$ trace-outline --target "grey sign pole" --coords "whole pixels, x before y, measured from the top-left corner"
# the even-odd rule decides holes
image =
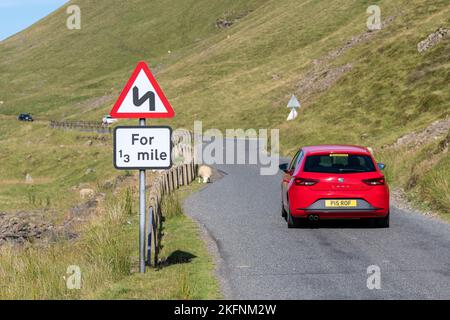
[[[140,273],[145,273],[145,231],[146,209],[146,177],[145,170],[139,170],[139,191],[140,197],[139,201],[140,205],[140,214],[139,219],[140,217],[139,241],[139,246],[140,250],[139,253],[139,257]],[[145,118],[141,118],[139,121],[139,126],[145,126],[146,122]]]

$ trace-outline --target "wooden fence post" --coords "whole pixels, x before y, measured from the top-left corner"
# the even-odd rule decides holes
[[[183,179],[184,185],[186,186],[190,183],[187,180],[187,174],[186,165],[184,164],[182,165]]]
[[[192,173],[190,169],[190,163],[188,164],[186,164],[186,169],[189,183],[189,185],[192,181]]]
[[[179,187],[179,181],[178,177],[179,179],[178,173],[178,169],[177,166],[174,170],[175,180],[176,184],[176,188],[174,189],[178,189]]]
[[[169,171],[170,181],[172,182],[170,183],[171,187],[171,193],[173,192],[175,188],[174,189],[175,184],[174,186],[174,180],[173,171],[171,168]]]
[[[190,143],[194,136],[190,133],[181,133],[181,136],[174,137],[173,140],[174,146],[178,147],[178,156],[182,156],[184,160],[183,165],[175,166],[170,169],[159,173],[154,179],[150,187],[150,204],[149,211],[152,215],[152,225],[150,226],[152,231],[152,247],[153,263],[154,267],[158,267],[159,252],[161,243],[161,236],[160,232],[162,227],[162,220],[163,216],[162,209],[162,201],[164,197],[169,195],[181,186],[188,186],[197,176],[197,166],[191,149],[181,143]],[[85,121],[84,126],[95,127],[93,123],[86,123]],[[151,264],[152,257],[147,257],[148,264]],[[184,141],[184,138],[189,138],[189,142]],[[151,219],[149,215],[147,219]],[[149,234],[147,233],[147,238]]]

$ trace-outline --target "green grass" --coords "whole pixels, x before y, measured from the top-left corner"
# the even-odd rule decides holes
[[[409,148],[405,147],[385,150],[376,153],[376,157],[382,161],[388,164],[385,174],[392,187],[400,187],[407,191],[408,199],[421,209],[432,210],[440,214],[445,219],[450,221],[450,174],[450,158],[447,152],[442,152],[448,142],[450,137],[450,133],[439,140],[428,143],[417,148]]]
[[[117,281],[131,273],[133,263],[132,254],[136,248],[134,239],[130,237],[137,227],[137,223],[129,224],[133,219],[130,199],[122,195],[116,197],[110,194],[108,198],[109,205],[105,207],[103,212],[89,221],[86,225],[82,226],[80,238],[72,241],[62,240],[44,245],[34,245],[30,244],[23,247],[15,247],[11,245],[0,246],[0,299],[85,299],[92,298],[95,291]],[[81,290],[75,290],[68,289],[66,281],[68,266],[78,266],[81,271]]]
[[[292,154],[298,146],[322,143],[346,143],[368,145],[377,148],[394,141],[403,134],[425,127],[433,121],[444,117],[450,112],[450,92],[448,88],[450,73],[450,46],[445,41],[423,54],[417,53],[416,44],[440,26],[448,26],[450,9],[448,1],[403,0],[355,1],[307,1],[287,0],[282,2],[265,0],[241,1],[152,1],[136,0],[128,1],[74,1],[82,9],[82,30],[70,31],[65,28],[66,13],[62,8],[32,27],[0,44],[0,99],[5,102],[0,108],[0,114],[12,115],[26,111],[33,112],[37,118],[98,120],[108,112],[137,62],[145,59],[157,73],[157,78],[176,111],[174,120],[156,120],[151,123],[163,123],[191,128],[194,120],[203,120],[203,128],[279,128],[282,154]],[[366,31],[367,6],[378,3],[384,20],[391,16],[397,16],[394,21],[367,41],[358,44],[330,63],[331,67],[350,63],[353,67],[325,92],[314,94],[303,106],[296,121],[285,122],[287,111],[285,105],[291,93],[296,93],[299,81],[313,67],[313,61],[342,46],[351,38]],[[77,155],[70,140],[70,149],[58,149],[59,139],[67,139],[68,134],[55,133],[51,139],[35,142],[36,153],[42,153],[42,161],[33,166],[33,171],[47,166],[57,169],[45,174],[55,179],[41,187],[42,194],[71,180],[83,180],[82,174],[87,166],[96,165],[98,178],[104,177],[111,168],[109,145],[100,150]],[[17,140],[7,133],[13,127],[1,121],[0,132],[7,134],[2,143],[6,154],[4,161],[12,169],[0,175],[1,179],[23,179],[26,161],[21,158],[22,148],[17,148]],[[22,201],[13,196],[24,187],[18,186],[0,188],[0,196],[6,200],[4,207],[17,208],[23,205],[27,194],[22,190]],[[36,124],[16,133],[21,141],[34,140],[47,135],[42,127],[36,135]],[[247,14],[229,29],[219,29],[214,25],[217,18]],[[60,152],[71,165],[69,171],[57,165]],[[280,80],[271,79],[275,73]]]
[[[25,210],[31,210],[43,207],[47,209],[63,213],[70,207],[81,201],[79,194],[79,186],[89,187],[94,189],[105,180],[112,180],[121,173],[112,169],[111,136],[106,135],[107,141],[98,141],[94,140],[91,146],[85,144],[98,134],[84,133],[73,131],[66,131],[49,129],[47,125],[43,123],[29,124],[6,120],[0,120],[0,127],[2,131],[0,161],[2,165],[0,177],[0,211]],[[33,183],[27,184],[25,178],[28,173],[33,179]]]
[[[192,128],[193,120],[203,120],[203,128],[276,128],[280,130],[281,152],[287,156],[300,146],[322,143],[349,143],[370,146],[377,150],[404,134],[421,129],[449,114],[450,47],[448,40],[420,55],[416,49],[417,43],[441,26],[449,27],[450,7],[447,0],[378,0],[374,1],[274,0],[229,1],[211,0],[107,0],[77,0],[69,3],[79,5],[82,13],[82,29],[78,31],[65,29],[67,16],[64,7],[22,32],[0,43],[0,112],[0,211],[38,210],[45,209],[51,219],[62,220],[70,208],[81,201],[77,187],[81,185],[100,190],[103,183],[120,175],[112,166],[112,140],[87,146],[86,142],[92,134],[49,129],[45,120],[56,119],[99,120],[108,113],[138,61],[147,60],[175,110],[177,116],[170,120],[151,120],[150,124],[166,123],[176,127]],[[377,153],[377,157],[387,163],[387,173],[392,184],[406,188],[411,199],[437,210],[448,217],[448,189],[450,172],[448,154],[439,155],[428,167],[425,160],[438,144],[431,143],[415,151],[405,150]],[[296,121],[285,122],[288,112],[285,106],[291,94],[299,92],[298,84],[313,66],[313,61],[342,46],[351,38],[366,31],[367,7],[373,4],[380,5],[383,20],[395,14],[396,19],[385,28],[330,62],[330,68],[351,63],[352,68],[324,92],[314,94],[306,101],[298,94],[303,106]],[[65,243],[42,255],[42,248],[30,248],[20,253],[19,259],[39,262],[34,272],[41,276],[31,280],[21,273],[24,280],[30,281],[37,289],[27,292],[25,282],[18,281],[23,291],[10,289],[26,297],[49,297],[74,295],[54,285],[71,256]],[[190,272],[190,265],[205,271],[209,263],[196,257],[190,264],[172,265],[144,276],[152,281],[142,284],[142,293],[132,292],[141,276],[133,276],[105,292],[102,296],[133,297],[157,289],[153,284],[161,276],[174,285],[159,294],[166,297],[183,297],[186,290],[175,286],[185,280],[199,280]],[[177,215],[167,223],[168,238],[181,245],[187,241],[182,234],[195,234],[195,225],[183,215]],[[219,29],[214,25],[218,18],[244,15],[232,28]],[[93,285],[88,296],[117,280],[110,270],[97,280],[103,284]],[[15,115],[30,111],[38,121],[26,124],[17,122]],[[187,290],[191,297],[206,297],[208,285]],[[105,267],[101,261],[80,261],[90,271]],[[79,252],[89,245],[87,230],[85,240],[79,243]],[[32,185],[24,183],[27,172],[35,179]],[[203,257],[203,249],[194,246],[189,252],[197,250],[197,257]],[[170,255],[177,246],[168,246],[165,255]],[[13,264],[5,270],[15,275]],[[32,262],[21,262],[25,271]],[[170,233],[180,228],[184,231],[175,234]],[[137,123],[126,119],[122,124]],[[96,171],[86,175],[88,168]]]
[[[46,245],[27,245],[23,247],[6,246],[0,247],[0,299],[215,299],[221,297],[219,286],[214,276],[214,264],[201,237],[198,225],[182,213],[179,200],[200,187],[195,183],[188,187],[184,187],[166,201],[163,207],[165,218],[160,259],[169,261],[158,269],[148,267],[146,275],[137,274],[138,256],[138,218],[133,208],[137,208],[136,199],[137,195],[129,189],[122,190],[119,195],[109,193],[107,200],[108,206],[81,228],[80,238],[72,241],[62,240]],[[67,268],[73,265],[81,267],[82,285],[80,290],[71,290],[66,287]],[[186,257],[190,257],[191,261],[185,261]]]
[[[95,297],[101,299],[216,299],[221,298],[220,288],[214,276],[214,263],[207,250],[206,245],[200,236],[199,227],[195,222],[183,214],[180,203],[189,194],[194,190],[199,188],[199,184],[195,183],[188,187],[183,187],[172,196],[166,198],[162,207],[164,214],[162,248],[159,258],[164,263],[158,268],[148,268],[145,274],[133,274],[112,285],[108,288],[99,292]]]

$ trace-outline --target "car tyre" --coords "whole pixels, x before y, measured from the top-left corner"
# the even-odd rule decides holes
[[[296,226],[295,219],[288,211],[287,216],[287,220],[286,218],[287,222],[288,228],[295,228]]]
[[[390,217],[390,213],[388,213],[385,217],[381,218],[377,218],[375,219],[375,223],[376,227],[381,228],[389,228]]]
[[[292,216],[290,212],[290,207],[287,208],[289,208],[287,212],[286,213],[286,219],[288,227],[289,228],[296,228],[298,225],[298,223],[297,219]]]
[[[284,206],[282,203],[281,208],[281,214],[282,218],[287,219],[287,213],[285,209],[284,210]]]

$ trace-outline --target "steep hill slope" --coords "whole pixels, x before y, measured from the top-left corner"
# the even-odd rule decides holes
[[[184,1],[178,0],[158,1],[138,0],[126,1],[81,1],[73,1],[82,9],[82,29],[78,31],[65,29],[66,16],[64,7],[22,33],[0,43],[0,99],[5,102],[0,107],[0,114],[12,115],[22,111],[30,111],[43,118],[98,119],[108,111],[138,60],[148,61],[176,111],[175,125],[191,127],[194,120],[202,120],[205,127],[232,128],[281,128],[282,152],[290,153],[299,145],[321,143],[355,143],[373,146],[377,149],[412,131],[422,129],[434,121],[445,117],[450,112],[450,47],[448,39],[423,53],[417,53],[417,43],[439,27],[450,25],[450,6],[446,0],[327,1],[323,0]],[[383,30],[367,33],[367,7],[374,4],[380,5],[384,25]],[[296,93],[304,103],[298,119],[287,123],[285,105],[291,93]],[[102,153],[96,155],[101,163],[109,163],[111,155]],[[234,22],[229,28],[225,24],[215,25],[219,18]],[[13,163],[17,157],[2,155],[3,161]],[[448,179],[439,190],[448,195]],[[428,171],[435,167],[448,168],[438,160]],[[33,133],[22,132],[24,139]],[[4,130],[7,140],[9,130]]]
[[[73,116],[89,108],[89,99],[110,94],[116,94],[131,70],[139,60],[145,60],[158,70],[165,65],[172,64],[198,43],[218,31],[215,26],[215,20],[228,12],[246,12],[264,1],[236,1],[223,3],[219,1],[186,1],[172,0],[163,2],[138,0],[126,1],[101,1],[95,2],[84,0],[72,2],[80,6],[82,26],[81,30],[67,30],[66,25],[67,14],[63,7],[30,28],[1,43],[0,54],[2,58],[0,62],[1,78],[0,90],[5,104],[2,108],[1,113],[14,113],[25,108],[40,114],[52,114],[52,116]],[[168,51],[174,52],[169,56]]]

